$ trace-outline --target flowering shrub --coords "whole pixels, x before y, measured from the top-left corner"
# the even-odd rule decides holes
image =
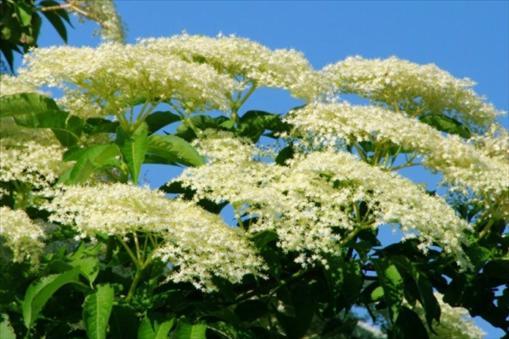
[[[501,113],[474,92],[471,80],[457,79],[433,65],[418,65],[392,57],[385,60],[366,60],[356,56],[315,71],[301,53],[293,50],[272,50],[252,41],[231,36],[210,37],[185,35],[143,40],[131,45],[109,42],[95,48],[56,47],[32,50],[17,76],[2,76],[0,127],[1,132],[0,177],[0,337],[93,338],[280,338],[481,338],[483,334],[470,318],[477,315],[507,332],[509,322],[509,267],[507,223],[509,219],[509,140],[507,132],[495,120]],[[259,87],[284,89],[303,104],[279,114],[256,110],[245,111],[244,104]],[[139,184],[143,163],[185,167],[181,173],[156,190]],[[430,190],[404,177],[400,169],[424,168],[442,175],[440,186]],[[380,242],[380,230],[389,227],[402,233],[400,240],[387,246]],[[219,214],[228,205],[233,211],[236,223],[229,226]],[[343,94],[353,94],[365,99],[363,106],[346,102]],[[46,96],[53,89],[62,95]]]

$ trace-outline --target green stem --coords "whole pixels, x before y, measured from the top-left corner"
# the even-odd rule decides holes
[[[137,269],[136,273],[133,280],[131,284],[127,295],[125,301],[128,302],[131,300],[134,295],[136,288],[141,280],[143,273],[143,268],[141,269]]]

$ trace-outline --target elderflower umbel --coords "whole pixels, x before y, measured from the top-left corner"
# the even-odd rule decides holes
[[[413,118],[397,112],[393,112],[377,106],[357,106],[346,103],[315,103],[294,111],[285,119],[300,130],[311,134],[315,140],[328,140],[330,144],[339,139],[345,140],[349,143],[368,141],[374,141],[378,143],[389,142],[399,146],[406,151],[414,152],[423,157],[424,164],[434,170],[442,172],[446,181],[460,187],[469,188],[480,194],[490,198],[489,204],[497,197],[503,197],[509,190],[509,165],[495,158],[488,156],[457,136],[453,135],[444,136],[441,132]]]
[[[25,57],[25,66],[18,71],[22,80],[37,86],[57,87],[64,90],[65,95],[61,102],[73,114],[85,117],[101,115],[119,115],[137,104],[148,102],[153,104],[177,101],[187,110],[226,109],[230,106],[229,94],[236,89],[236,83],[229,76],[219,73],[210,65],[187,62],[173,55],[162,56],[146,49],[141,44],[133,45],[124,45],[112,43],[106,43],[96,48],[64,46],[36,49],[29,55]]]
[[[35,188],[45,188],[58,179],[58,177],[67,167],[62,160],[64,150],[53,135],[51,131],[47,130],[37,130],[15,126],[14,122],[9,118],[0,119],[0,182],[18,181],[30,184]]]
[[[186,61],[204,63],[215,67],[219,72],[228,74],[244,83],[252,82],[258,87],[273,87],[287,89],[296,97],[308,99],[318,91],[315,87],[318,83],[317,74],[312,69],[307,59],[299,51],[284,49],[272,50],[258,43],[245,39],[233,36],[219,36],[215,38],[205,36],[182,34],[169,38],[147,39],[140,40],[140,44],[150,52],[163,57],[167,55],[177,55]]]
[[[320,73],[334,83],[340,92],[356,94],[378,102],[382,102],[393,108],[402,108],[408,112],[417,115],[430,112],[440,114],[447,112],[456,116],[460,119],[481,126],[488,126],[500,112],[473,91],[472,87],[475,83],[468,79],[457,79],[433,64],[419,65],[393,57],[386,59],[366,59],[356,56],[326,67]]]
[[[263,264],[248,241],[240,231],[228,227],[218,216],[205,211],[192,203],[167,199],[162,192],[125,184],[102,184],[91,187],[72,186],[64,188],[47,207],[52,213],[50,220],[63,224],[74,225],[83,236],[95,236],[98,232],[122,238],[137,231],[152,233],[161,238],[162,242],[155,251],[155,255],[175,268],[170,272],[168,279],[177,282],[187,281],[204,290],[215,290],[211,279],[215,276],[224,278],[232,282],[238,282],[247,274],[259,274]]]
[[[280,245],[284,250],[300,253],[298,261],[305,264],[323,260],[324,256],[333,255],[343,238],[342,234],[347,234],[361,227],[375,227],[382,224],[399,224],[403,232],[410,236],[418,235],[421,239],[423,249],[435,242],[441,245],[448,252],[454,253],[459,261],[463,260],[461,245],[464,231],[469,228],[441,198],[427,195],[423,190],[406,179],[359,161],[351,155],[344,153],[318,152],[296,158],[289,162],[289,167],[249,160],[249,156],[239,158],[235,153],[235,147],[230,147],[231,156],[222,153],[221,158],[199,168],[187,168],[177,180],[196,190],[196,199],[207,198],[217,201],[229,201],[236,209],[236,215],[248,214],[257,218],[249,228],[250,232],[255,233],[265,230],[271,230],[277,233]],[[358,220],[355,215],[354,205],[360,201],[366,202],[372,214],[371,220]],[[223,140],[224,144],[236,145],[232,138]]]
[[[13,210],[8,207],[2,206],[0,209],[0,244],[4,242],[7,247],[10,248],[13,254],[13,262],[20,262],[28,259],[32,261],[37,261],[38,257],[41,253],[44,245],[41,241],[44,237],[44,232],[41,225],[31,220],[23,210]]]

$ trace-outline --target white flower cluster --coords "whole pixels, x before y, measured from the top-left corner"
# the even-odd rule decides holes
[[[429,332],[430,338],[437,339],[449,338],[460,339],[479,339],[484,338],[486,334],[476,325],[466,309],[461,307],[453,307],[443,301],[443,297],[440,293],[436,292],[435,295],[441,309],[440,322],[433,322],[433,329],[435,333]],[[415,307],[415,311],[424,318],[424,309],[419,305]]]
[[[288,122],[305,132],[311,133],[316,141],[333,144],[339,139],[345,140],[349,143],[365,141],[373,141],[379,144],[390,142],[399,146],[406,151],[413,151],[424,158],[424,164],[434,170],[442,172],[446,181],[454,185],[464,188],[469,188],[489,199],[487,202],[491,204],[503,198],[509,190],[509,165],[480,151],[457,136],[451,135],[444,136],[441,132],[413,118],[375,106],[356,106],[345,103],[334,103],[330,104],[314,103],[293,112],[286,118]],[[495,142],[495,147],[504,147]]]
[[[41,241],[44,237],[44,231],[41,225],[31,220],[25,212],[21,210],[13,210],[8,207],[2,206],[0,209],[0,244],[4,243],[13,252],[13,262],[20,262],[26,260],[37,261],[38,257],[41,253],[44,245]]]
[[[508,131],[500,125],[496,124],[492,124],[486,133],[482,135],[476,135],[470,139],[477,148],[488,156],[492,157],[509,165],[509,131]]]
[[[391,107],[400,107],[408,112],[416,115],[427,112],[440,113],[448,112],[476,125],[485,126],[492,122],[500,112],[473,91],[472,87],[475,83],[468,79],[457,79],[433,64],[419,65],[393,57],[386,59],[366,59],[356,56],[326,67],[322,71],[323,76],[336,85],[339,92],[356,94],[375,101],[385,103]]]
[[[301,53],[294,50],[282,49],[271,50],[264,46],[250,40],[232,36],[219,36],[215,38],[204,36],[182,34],[171,38],[144,39],[139,42],[149,51],[157,55],[178,55],[185,60],[192,62],[206,63],[213,66],[222,73],[226,73],[246,84],[252,81],[258,87],[273,87],[287,89],[295,96],[300,98],[309,99],[318,92],[319,84],[318,74],[312,69],[308,61]]]
[[[93,237],[98,233],[105,233],[109,235],[123,237],[138,231],[154,234],[162,239],[162,243],[155,251],[155,255],[176,268],[170,274],[169,279],[176,282],[186,281],[191,282],[197,287],[209,291],[215,289],[211,279],[215,276],[225,278],[232,282],[239,282],[245,274],[258,274],[263,266],[262,260],[258,258],[250,244],[240,231],[229,227],[223,223],[219,216],[207,212],[191,203],[166,199],[162,192],[125,184],[101,184],[92,187],[80,186],[65,187],[46,208],[53,213],[50,218],[51,221],[75,226],[83,236]]]
[[[30,83],[24,81],[18,77],[11,76],[3,74],[0,74],[0,96],[4,96],[30,92],[38,92],[38,88],[34,84]]]
[[[186,109],[190,111],[205,109],[227,109],[230,104],[229,94],[237,88],[233,79],[226,75],[220,74],[210,65],[189,62],[169,53],[155,53],[145,48],[143,44],[127,45],[108,43],[96,48],[78,47],[53,47],[34,50],[31,55],[25,57],[25,67],[19,70],[21,81],[38,86],[58,87],[64,90],[65,96],[61,102],[75,115],[86,117],[100,115],[120,115],[133,106],[144,102],[156,103],[177,100]]]
[[[417,186],[393,173],[389,173],[359,161],[351,155],[344,153],[318,152],[298,157],[290,162],[288,167],[250,160],[248,151],[244,157],[223,155],[221,160],[196,168],[189,168],[177,179],[198,191],[195,199],[208,198],[217,201],[228,201],[237,209],[236,214],[240,216],[246,213],[259,218],[257,222],[250,227],[250,231],[255,233],[265,230],[273,230],[278,234],[279,244],[284,250],[301,253],[297,260],[305,264],[321,261],[328,255],[333,255],[344,236],[361,228],[369,228],[384,224],[398,224],[408,236],[420,236],[423,250],[434,241],[443,246],[444,250],[456,254],[459,261],[463,260],[461,245],[463,233],[470,226],[455,215],[454,211],[440,198],[430,196]],[[362,200],[370,208],[371,218],[359,219],[355,209]],[[236,145],[232,138],[224,140],[224,144]],[[237,149],[232,146],[231,153]]]
[[[50,130],[38,130],[18,127],[14,125],[13,119],[5,118],[0,120],[0,182],[19,181],[30,184],[35,188],[45,188],[58,179],[58,176],[67,168],[62,161],[62,156],[64,151]]]

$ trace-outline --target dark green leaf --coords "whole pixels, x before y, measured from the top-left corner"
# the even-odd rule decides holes
[[[167,125],[180,120],[179,116],[168,111],[158,111],[149,115],[145,120],[145,121],[148,126],[149,134],[151,134],[164,127]]]
[[[256,143],[265,130],[269,130],[273,132],[281,132],[290,130],[290,125],[282,121],[280,115],[270,113],[261,111],[248,111],[240,118],[239,123],[239,135],[249,138]]]
[[[426,329],[418,315],[415,312],[404,306],[403,306],[400,311],[396,322],[391,329],[391,337],[397,339],[405,339],[409,338],[416,339],[428,339],[429,337]]]
[[[58,289],[67,284],[78,281],[79,271],[75,269],[63,273],[51,275],[45,277],[38,281],[31,284],[26,291],[22,304],[22,310],[24,323],[27,328],[31,328],[37,319],[45,304]]]
[[[267,303],[260,300],[248,300],[236,306],[235,312],[242,321],[250,322],[255,320],[263,316],[267,311]]]
[[[83,320],[87,334],[89,339],[105,339],[114,299],[114,289],[109,285],[99,285],[96,291],[86,297],[83,306]]]
[[[193,146],[183,139],[174,135],[151,135],[148,139],[148,149],[146,159],[146,163],[175,164],[181,164],[191,166],[198,166],[204,164],[204,160],[195,149]]]
[[[107,133],[115,133],[119,125],[118,121],[113,121],[101,118],[91,118],[87,119],[83,128],[83,131],[88,134]]]
[[[278,153],[278,154],[275,160],[276,163],[280,165],[285,165],[286,161],[287,160],[293,158],[295,152],[294,151],[293,145],[289,145],[285,147]]]
[[[404,293],[404,289],[403,280],[396,266],[392,264],[388,265],[384,263],[378,267],[379,280],[384,291],[384,299],[389,309],[390,316],[393,323],[398,319],[399,312],[403,299]]]
[[[424,115],[419,118],[422,122],[427,124],[438,129],[438,130],[452,134],[457,134],[464,138],[470,138],[471,133],[468,127],[460,122],[454,119],[441,114],[427,114],[429,115]]]
[[[61,17],[56,13],[52,11],[42,11],[43,15],[48,19],[58,33],[62,39],[63,41],[67,43],[67,30],[63,21]]]
[[[228,129],[221,125],[230,119],[223,116],[215,117],[204,115],[190,117],[189,121],[184,120],[181,125],[177,128],[175,135],[184,139],[188,141],[192,141],[197,137],[191,125],[198,130],[215,129],[223,130]]]

